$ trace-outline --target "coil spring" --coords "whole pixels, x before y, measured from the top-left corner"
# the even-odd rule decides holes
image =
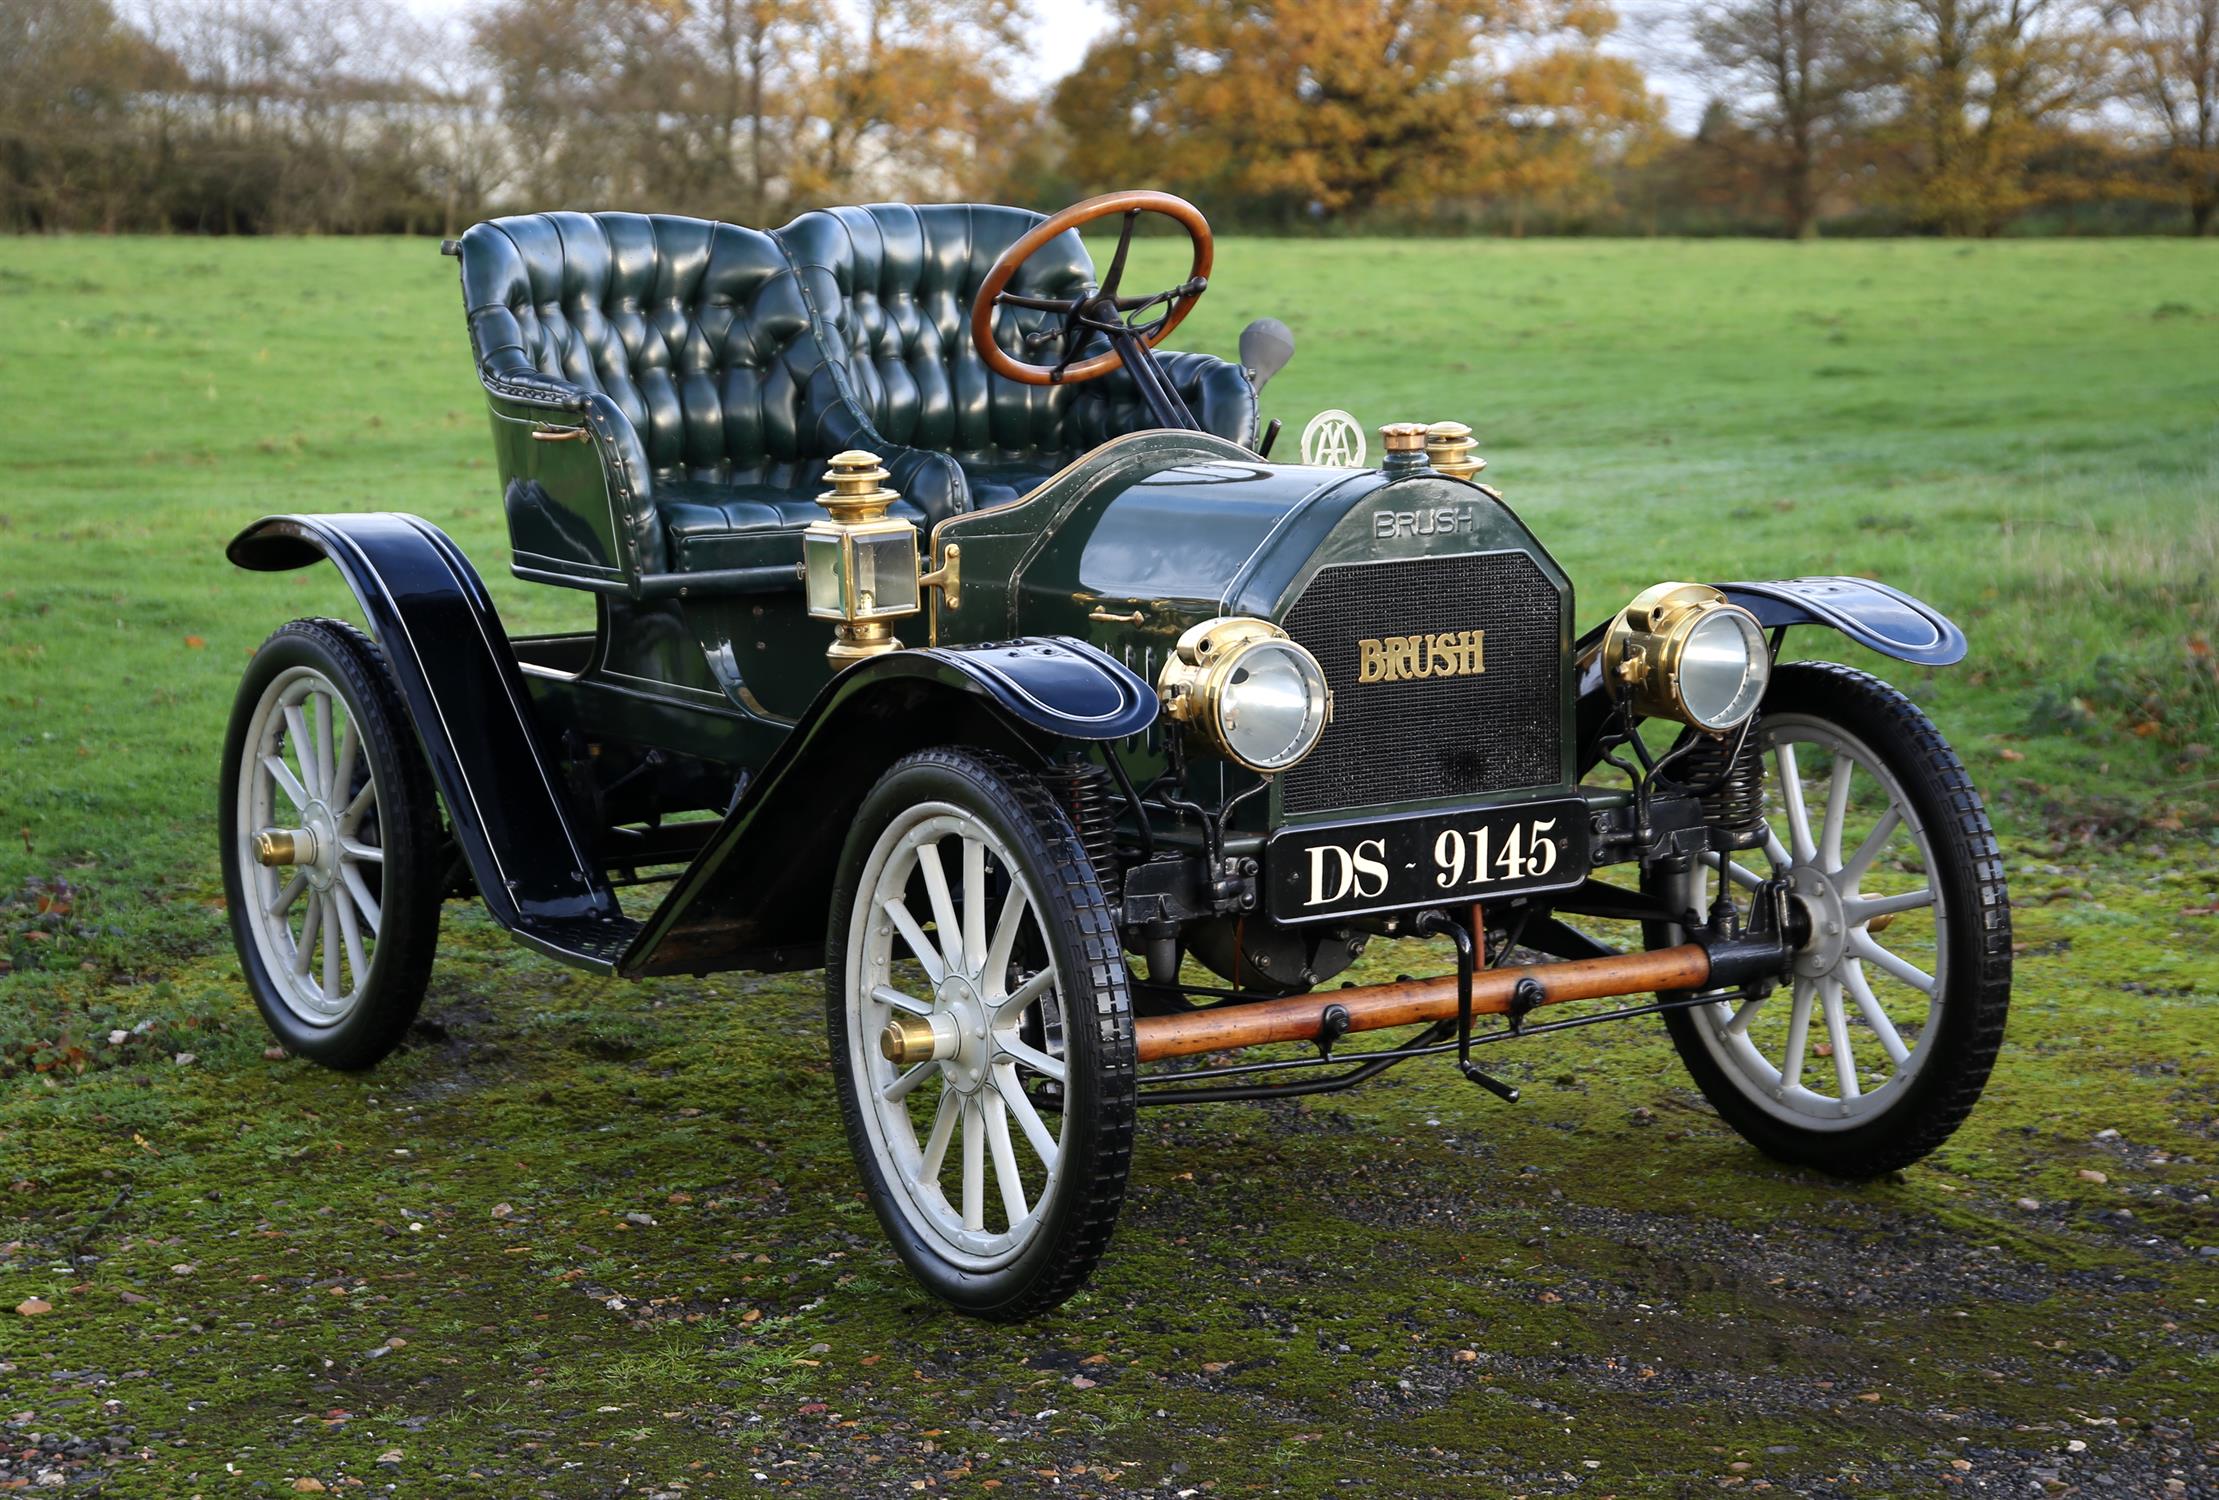
[[[1754,725],[1745,732],[1726,736],[1699,735],[1682,762],[1678,777],[1686,786],[1709,788],[1702,796],[1705,825],[1726,835],[1729,848],[1746,850],[1764,841],[1763,773],[1762,752]]]
[[[1099,879],[1107,889],[1113,887],[1117,869],[1115,854],[1115,824],[1107,801],[1111,778],[1106,768],[1090,760],[1073,759],[1051,766],[1041,777],[1056,801],[1065,809]]]

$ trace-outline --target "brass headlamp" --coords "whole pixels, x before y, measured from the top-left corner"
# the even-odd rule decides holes
[[[1167,716],[1197,734],[1208,749],[1250,770],[1268,774],[1289,768],[1311,753],[1331,716],[1331,696],[1322,668],[1312,654],[1271,621],[1239,616],[1210,619],[1188,628],[1177,641],[1159,676],[1159,692]]]
[[[1602,679],[1610,695],[1646,716],[1673,719],[1712,734],[1737,728],[1757,710],[1769,679],[1770,655],[1761,627],[1750,611],[1729,602],[1719,590],[1699,583],[1662,582],[1643,591],[1607,625],[1600,647]]]
[[[874,453],[850,449],[834,456],[824,477],[831,488],[816,499],[829,515],[808,525],[802,535],[806,604],[810,617],[835,621],[835,639],[826,654],[836,670],[864,657],[901,648],[890,623],[920,610],[923,587],[941,587],[949,604],[959,602],[959,547],[952,543],[945,549],[943,567],[927,574],[920,570],[917,528],[906,519],[888,514],[900,495],[883,485],[889,476]]]

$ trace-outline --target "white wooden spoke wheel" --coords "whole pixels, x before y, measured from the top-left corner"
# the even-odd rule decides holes
[[[250,878],[247,918],[261,956],[288,1008],[305,1024],[322,1027],[343,1022],[360,1000],[374,969],[380,921],[383,853],[375,779],[362,755],[360,731],[335,684],[315,668],[297,665],[279,673],[261,695],[248,731],[248,753],[239,760],[241,818],[235,831]],[[263,862],[270,850],[282,851],[282,863]]]
[[[1096,876],[1063,815],[1016,766],[971,751],[927,751],[898,763],[872,792],[851,834],[830,936],[829,1019],[850,1135],[876,1208],[904,1259],[929,1286],[975,1313],[1023,1317],[1068,1296],[1106,1244],[1129,1159],[1133,1105],[1131,1019],[1122,966]]]
[[[1668,1017],[1679,1050],[1713,1102],[1745,1134],[1775,1154],[1859,1176],[1900,1166],[1945,1139],[1981,1091],[2000,1042],[2008,991],[2009,929],[2000,858],[1977,795],[1953,754],[1915,705],[1878,680],[1843,668],[1795,664],[1780,669],[1756,729],[1766,769],[1766,839],[1762,848],[1737,857],[1705,856],[1671,890],[1675,910],[1706,912],[1723,880],[1746,916],[1751,891],[1765,879],[1785,878],[1811,929],[1789,976],[1769,995],[1703,1006]]]
[[[288,1048],[339,1067],[364,1067],[389,1051],[413,1018],[427,981],[438,919],[436,802],[396,690],[375,645],[341,622],[310,620],[287,624],[258,651],[241,686],[227,740],[222,814],[227,897],[243,969],[267,1022]]]

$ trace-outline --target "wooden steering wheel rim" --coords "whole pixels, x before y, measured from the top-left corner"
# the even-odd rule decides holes
[[[1110,215],[1136,210],[1163,213],[1186,228],[1194,251],[1188,279],[1207,276],[1213,263],[1213,237],[1201,210],[1178,196],[1155,190],[1123,190],[1092,197],[1050,216],[1004,250],[988,272],[975,301],[972,314],[973,344],[990,370],[1026,385],[1059,384],[1056,368],[1023,362],[1002,349],[992,336],[996,300],[1026,260],[1059,235]],[[1070,384],[1103,376],[1121,367],[1123,358],[1114,349],[1064,366],[1059,382]],[[1198,292],[1173,301],[1157,331],[1145,343],[1153,349],[1176,328],[1202,295]]]

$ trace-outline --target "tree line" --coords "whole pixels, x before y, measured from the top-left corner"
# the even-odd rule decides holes
[[[1105,187],[1150,184],[1189,194],[1223,223],[1255,229],[1641,233],[2002,232],[2101,228],[2209,232],[2219,200],[2219,0],[1691,0],[1627,30],[1605,0],[1110,0],[1111,23],[1067,78],[1042,81],[1027,39],[1057,16],[1020,0],[487,0],[429,21],[396,0],[0,0],[0,226],[14,231],[451,232],[488,213],[553,205],[654,208],[770,224],[812,204],[885,198],[981,198],[1051,207]],[[1672,130],[1654,80],[1669,75],[1710,100],[1692,134]]]

